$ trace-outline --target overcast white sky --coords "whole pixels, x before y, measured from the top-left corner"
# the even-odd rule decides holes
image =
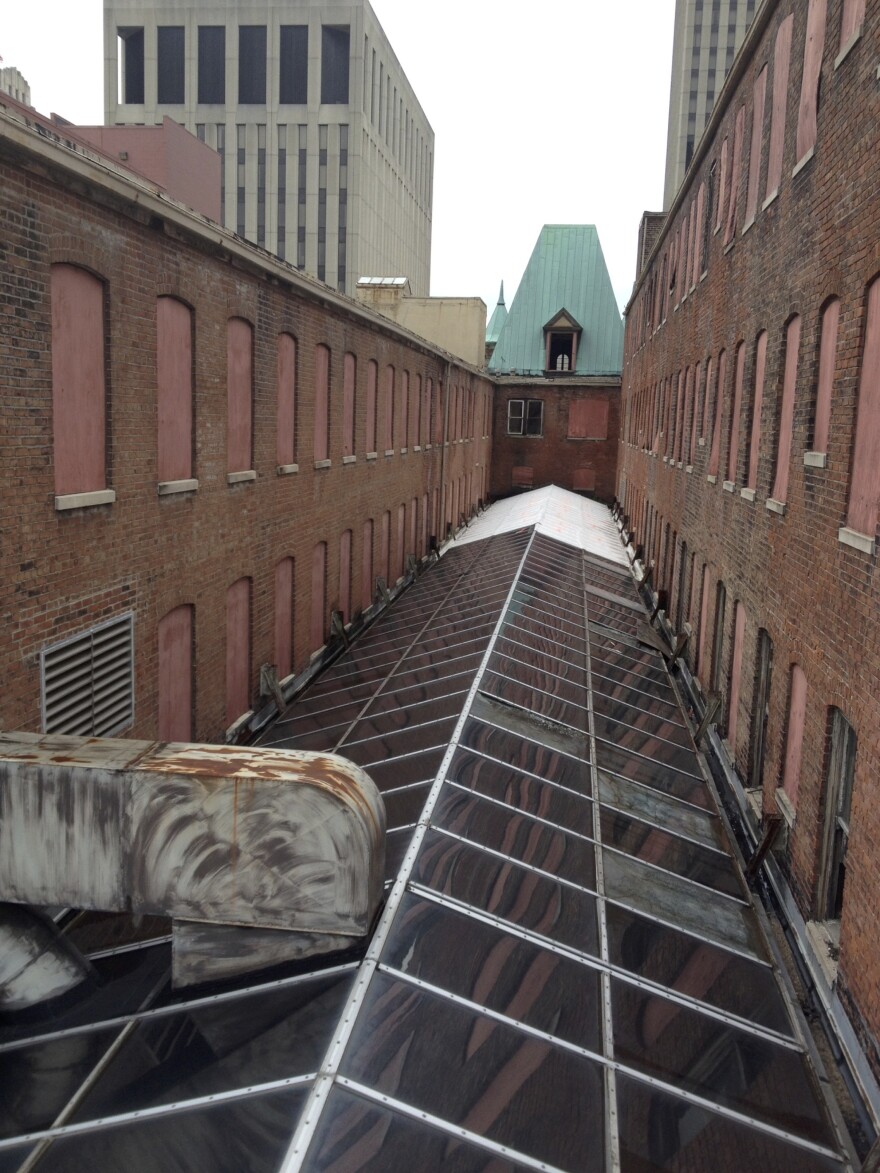
[[[674,0],[559,0],[546,7],[509,0],[371,0],[436,134],[433,240],[432,295],[482,296],[491,315],[502,278],[509,305],[543,223],[593,223],[597,226],[619,305],[624,306],[633,285],[638,225],[642,211],[661,209],[667,124]],[[33,106],[83,124],[103,122],[102,0],[3,0],[0,46],[4,64],[17,66],[31,85]]]

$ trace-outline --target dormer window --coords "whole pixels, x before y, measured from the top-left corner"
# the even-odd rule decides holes
[[[576,370],[578,349],[582,328],[572,316],[562,309],[544,326],[545,344],[545,373],[556,374],[572,372]]]

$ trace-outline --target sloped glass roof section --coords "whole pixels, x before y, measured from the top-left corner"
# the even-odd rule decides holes
[[[644,613],[607,511],[570,494],[543,490],[489,511],[264,734],[263,745],[339,752],[367,769],[384,794],[388,816],[387,902],[365,955],[237,988],[179,997],[168,990],[168,943],[163,938],[93,949],[95,964],[116,966],[94,1003],[46,1023],[0,1023],[0,1170],[124,1168],[131,1173],[186,1170],[571,1170],[739,1170],[754,1166],[796,1173],[849,1167],[735,859],[661,657],[637,642]],[[54,1077],[41,1096],[31,1095],[47,1068]]]

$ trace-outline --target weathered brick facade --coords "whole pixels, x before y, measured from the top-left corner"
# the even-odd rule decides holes
[[[496,383],[492,449],[491,496],[498,499],[522,488],[538,488],[551,485],[582,492],[610,504],[615,495],[620,417],[620,379],[560,379],[553,377],[538,381],[499,376]],[[541,435],[515,435],[508,432],[508,401],[512,399],[543,402]],[[573,437],[570,425],[571,403],[605,404],[605,426],[592,429],[598,434],[588,437]]]
[[[781,809],[791,827],[779,860],[804,920],[825,921],[823,847],[836,815],[827,808],[832,710],[838,709],[858,737],[836,986],[876,1072],[880,1072],[880,881],[880,803],[880,607],[876,532],[853,534],[848,522],[859,406],[864,428],[880,375],[866,349],[868,289],[880,273],[880,88],[876,79],[880,4],[868,0],[860,32],[846,29],[843,0],[815,3],[768,0],[759,12],[628,307],[618,494],[677,628],[693,626],[688,658],[706,692],[715,676],[723,698],[719,729],[731,733],[730,696],[740,695],[731,754],[747,787],[762,787],[765,814]],[[805,672],[807,688],[801,769],[793,800],[776,802],[785,771],[791,672],[795,664]],[[840,306],[827,451],[815,452],[823,311],[834,297]],[[787,335],[796,314],[800,324],[786,493],[778,500],[778,460],[785,462]],[[760,632],[773,642],[766,712],[758,697]],[[741,672],[734,665],[734,603],[745,611]],[[734,417],[738,346],[744,346],[739,414]],[[791,34],[784,122],[781,109],[785,40]],[[727,593],[715,656],[718,583]],[[866,477],[875,503],[880,495],[880,467]],[[773,143],[782,145],[780,179],[773,183]],[[813,83],[810,47],[825,38]],[[817,134],[810,148],[810,113],[818,95]],[[716,433],[716,383],[723,364],[725,378],[719,394],[720,425]],[[734,470],[728,467],[731,441],[740,443]],[[767,347],[761,399],[761,349]]]
[[[125,611],[135,614],[135,719],[125,736],[157,736],[157,630],[160,619],[181,603],[194,607],[194,738],[222,738],[225,718],[226,591],[244,575],[252,580],[250,698],[258,700],[260,665],[273,662],[275,566],[283,557],[295,559],[294,672],[303,670],[315,649],[310,637],[312,555],[317,542],[327,542],[326,615],[339,606],[340,538],[351,529],[352,611],[364,607],[361,575],[364,522],[373,519],[373,577],[383,574],[380,541],[382,515],[389,511],[391,584],[408,555],[423,556],[430,536],[445,537],[447,526],[488,496],[492,384],[475,369],[450,363],[448,355],[174,204],[87,153],[47,141],[14,118],[0,115],[0,237],[4,399],[2,525],[2,727],[37,731],[41,726],[40,651]],[[62,261],[99,276],[105,291],[107,438],[107,486],[116,492],[115,502],[78,509],[56,510],[53,465],[51,266]],[[181,300],[193,310],[194,491],[159,495],[157,458],[156,303],[165,294]],[[253,325],[253,480],[227,484],[227,321],[238,315]],[[283,330],[297,339],[296,471],[279,472],[276,454],[277,338]],[[314,467],[315,353],[319,344],[330,349],[329,467]],[[357,358],[354,459],[343,460],[343,359],[348,352]],[[369,456],[365,443],[367,369],[372,360],[379,367],[378,451]],[[382,445],[384,418],[382,379],[390,364],[396,369],[394,444]],[[405,374],[410,386],[409,436],[403,433]],[[416,435],[416,388],[425,396]],[[406,506],[402,548],[399,539],[400,506]],[[434,391],[432,411],[427,402],[428,380]]]

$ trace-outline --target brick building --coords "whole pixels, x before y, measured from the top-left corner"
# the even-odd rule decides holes
[[[862,0],[769,0],[759,9],[658,238],[640,271],[627,312],[618,494],[658,601],[674,631],[690,633],[684,679],[699,714],[720,696],[717,724],[705,743],[749,851],[778,828],[765,877],[797,945],[799,957],[868,1100],[877,1105],[880,1023],[877,784],[880,773],[880,642],[878,632],[877,530],[880,481],[880,236],[877,55],[880,5]]]
[[[616,475],[622,341],[622,324],[596,229],[593,225],[544,225],[509,311],[502,315],[504,290],[486,336],[492,350],[488,365],[498,389],[495,399],[491,492],[493,497],[553,484],[609,502],[613,499]]]
[[[216,739],[260,702],[261,666],[273,665],[287,690],[332,636],[376,604],[378,578],[394,589],[437,536],[487,497],[492,385],[484,375],[191,212],[130,173],[72,140],[46,135],[20,110],[0,109],[0,144],[5,384],[2,613],[3,727],[148,737]]]

